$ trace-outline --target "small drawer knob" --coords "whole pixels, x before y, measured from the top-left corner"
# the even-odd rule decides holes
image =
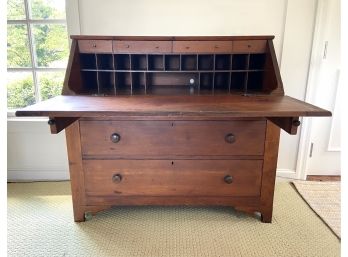
[[[112,181],[115,183],[120,183],[122,180],[122,175],[120,174],[114,174],[112,177]]]
[[[186,46],[186,49],[190,49],[190,47],[188,46]]]
[[[119,134],[115,133],[114,133],[110,136],[110,140],[114,143],[118,143],[120,141],[121,137]]]
[[[226,142],[231,144],[235,142],[236,138],[235,137],[232,133],[230,133],[225,136],[225,140]]]
[[[95,48],[96,48],[97,45],[95,43],[92,45],[94,49]]]
[[[214,46],[216,50],[217,49],[220,47],[217,45]]]
[[[229,175],[226,175],[224,178],[225,183],[230,184],[233,182],[233,177]]]
[[[54,125],[55,124],[55,120],[53,119],[49,119],[48,122],[49,125]]]
[[[129,48],[130,48],[130,45],[127,45],[124,47]]]
[[[301,122],[299,120],[295,120],[291,123],[293,123],[293,126],[297,127],[300,126]]]

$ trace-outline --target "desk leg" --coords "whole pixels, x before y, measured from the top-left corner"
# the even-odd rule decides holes
[[[85,203],[84,176],[83,171],[82,157],[80,135],[80,129],[79,122],[78,120],[65,129],[66,137],[66,141],[68,154],[70,177],[74,216],[74,220],[78,222],[84,221],[84,212],[86,211],[85,207],[84,209]]]
[[[264,159],[262,180],[261,193],[261,204],[260,208],[261,216],[261,221],[267,223],[271,223],[272,219],[273,204],[274,190],[277,164],[279,143],[280,133],[280,128],[270,121],[268,119],[267,122],[265,142]]]

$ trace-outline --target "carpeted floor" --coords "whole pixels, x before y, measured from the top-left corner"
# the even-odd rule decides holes
[[[303,200],[288,182],[277,183],[275,196],[273,224],[263,224],[257,219],[235,211],[231,208],[163,207],[119,207],[100,213],[90,221],[82,223],[73,223],[73,217],[69,182],[41,182],[39,183],[16,183],[8,184],[8,255],[17,257],[24,256],[80,256],[84,257],[123,256],[127,257],[138,256],[168,256],[201,257],[208,256],[283,257],[287,256],[296,257],[312,256],[319,257],[324,256],[331,257],[340,256],[340,241]]]
[[[323,220],[333,231],[340,239],[341,236],[341,208],[340,194],[341,196],[340,182],[329,182],[307,181],[294,181],[293,183],[298,191],[309,205]]]

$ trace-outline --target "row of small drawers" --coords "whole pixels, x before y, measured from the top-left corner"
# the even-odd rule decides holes
[[[251,40],[229,41],[132,41],[110,40],[78,40],[78,44],[80,53],[157,53],[262,53],[266,51],[266,40]]]

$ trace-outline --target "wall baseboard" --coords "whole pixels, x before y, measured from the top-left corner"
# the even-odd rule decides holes
[[[63,181],[70,180],[69,173],[69,171],[65,170],[52,170],[40,171],[34,170],[36,171],[26,170],[8,170],[7,175],[7,180],[8,182],[35,181]]]
[[[295,170],[287,169],[277,169],[277,171],[276,176],[279,177],[290,179],[298,179],[298,175]]]

